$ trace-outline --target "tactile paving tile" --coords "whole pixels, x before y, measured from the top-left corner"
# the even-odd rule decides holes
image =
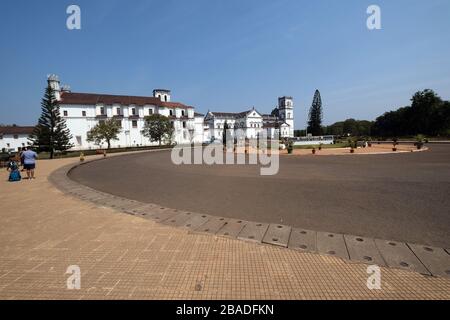
[[[289,248],[302,251],[309,252],[317,252],[317,246],[316,242],[317,232],[315,231],[308,230],[296,228],[293,228],[291,233],[290,238],[288,245]]]
[[[128,204],[127,200],[121,198],[115,197],[108,197],[108,198],[92,201],[95,203],[99,203],[105,206],[118,210],[122,210],[121,208]]]
[[[211,217],[206,223],[200,226],[196,229],[194,230],[197,232],[201,232],[206,233],[215,234],[230,220],[222,217]]]
[[[334,256],[349,260],[349,256],[345,242],[344,237],[342,234],[329,233],[325,232],[317,232],[317,251],[322,254]]]
[[[152,214],[151,208],[152,210],[153,206],[153,205],[141,203],[139,206],[132,208],[126,209],[125,212],[138,216],[146,216]]]
[[[161,209],[160,207],[152,207],[151,211],[153,212],[148,216],[148,217],[157,222],[161,222],[162,223],[178,215],[180,212],[176,210]]]
[[[243,220],[239,220],[231,219],[230,220],[226,222],[224,226],[217,232],[217,235],[225,236],[230,237],[236,238],[238,235],[248,222]]]
[[[373,239],[371,238],[359,237],[361,236],[344,235],[344,237],[349,255],[351,261],[355,261],[379,266],[386,266],[386,265]]]
[[[275,224],[270,224],[263,238],[262,242],[265,243],[283,247],[287,247],[290,235],[292,228],[288,226]]]
[[[435,276],[450,277],[450,256],[446,253],[444,249],[429,246],[417,245],[408,243],[408,245],[414,253],[428,270]]]
[[[238,235],[237,238],[242,240],[254,242],[261,243],[264,236],[269,226],[268,224],[262,223],[252,222],[248,222]]]
[[[193,213],[187,212],[183,212],[175,215],[168,219],[167,219],[163,222],[164,224],[176,227],[180,227],[184,225],[193,215]]]
[[[125,200],[122,205],[118,206],[118,209],[123,210],[121,211],[132,210],[134,208],[136,208],[142,205],[142,203],[132,200]]]
[[[209,215],[203,214],[193,214],[185,223],[183,226],[184,228],[188,228],[193,231],[199,227],[203,225],[211,218]]]
[[[375,243],[386,263],[390,267],[395,268],[399,268],[408,270],[420,273],[426,275],[430,275],[430,273],[405,243],[400,242],[375,239]]]

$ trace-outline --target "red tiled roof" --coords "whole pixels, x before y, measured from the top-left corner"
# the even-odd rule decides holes
[[[34,128],[34,126],[3,126],[1,127],[0,128],[0,134],[30,134],[33,132]]]
[[[192,108],[191,106],[187,106],[181,103],[171,102],[162,102],[159,98],[151,97],[134,96],[114,95],[100,94],[84,93],[66,92],[62,92],[60,104],[82,104],[80,105],[86,104],[90,105],[101,104],[110,105],[115,104],[128,105],[132,105],[132,104],[141,106],[146,105],[155,105],[163,107],[174,108],[183,108],[185,109]]]

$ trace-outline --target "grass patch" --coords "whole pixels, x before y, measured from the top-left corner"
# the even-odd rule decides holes
[[[326,145],[322,145],[322,149],[339,148],[345,148],[349,147],[349,144],[347,143],[335,143],[337,144]],[[314,149],[312,148],[318,149],[319,147],[319,145],[302,145],[298,146],[294,146],[294,149]]]

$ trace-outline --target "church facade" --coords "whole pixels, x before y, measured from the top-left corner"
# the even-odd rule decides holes
[[[145,123],[145,117],[154,114],[160,114],[169,118],[174,129],[173,141],[178,144],[201,143],[206,143],[222,139],[223,129],[226,121],[230,128],[241,128],[247,138],[256,138],[258,134],[265,130],[269,137],[275,137],[276,132],[281,137],[294,138],[294,120],[293,101],[292,97],[282,97],[278,99],[278,106],[271,115],[263,114],[254,109],[239,113],[209,112],[205,115],[196,113],[194,107],[178,102],[171,102],[171,91],[164,89],[155,89],[151,97],[72,92],[68,86],[61,86],[58,76],[50,75],[47,81],[54,91],[56,98],[59,102],[61,116],[66,119],[67,126],[72,135],[73,150],[96,149],[97,145],[87,141],[87,132],[101,122],[111,118],[117,120],[122,128],[117,140],[112,141],[111,147],[129,147],[154,145],[158,142],[150,142],[149,138],[143,136],[141,132]]]
[[[263,114],[254,108],[250,110],[239,113],[213,112],[209,111],[205,117],[204,121],[208,129],[211,140],[221,140],[223,136],[223,131],[226,125],[230,129],[241,129],[247,139],[251,139],[256,138],[263,133],[267,134],[267,137],[274,138],[277,136],[283,138],[294,138],[294,121],[293,98],[285,96],[278,99],[278,106],[273,110],[271,114]]]

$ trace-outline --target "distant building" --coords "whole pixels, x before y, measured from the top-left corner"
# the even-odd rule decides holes
[[[294,138],[294,121],[293,98],[284,96],[278,99],[278,106],[271,115],[266,114],[262,114],[254,108],[244,112],[238,113],[216,112],[211,111],[207,113],[204,121],[208,128],[211,140],[221,140],[223,136],[223,132],[226,122],[230,129],[242,129],[246,138],[255,138],[265,131],[270,138],[274,138],[277,133],[279,137],[286,138]]]
[[[175,130],[174,141],[178,144],[198,143],[209,142],[216,139],[222,139],[222,135],[225,121],[229,124],[230,128],[243,129],[247,138],[256,138],[258,134],[264,131],[272,138],[278,133],[280,137],[294,138],[294,107],[292,97],[283,96],[278,99],[278,106],[271,115],[262,114],[254,108],[245,112],[237,113],[209,112],[205,115],[196,113],[194,107],[178,102],[171,102],[171,91],[166,89],[155,89],[152,96],[135,96],[72,92],[69,86],[61,86],[58,76],[50,75],[47,80],[59,102],[61,115],[65,120],[72,137],[73,150],[93,149],[99,146],[87,141],[87,133],[99,123],[111,118],[117,120],[122,128],[117,140],[111,142],[112,147],[148,146],[157,144],[157,142],[150,142],[149,138],[143,136],[141,132],[145,123],[145,117],[154,114],[160,114],[169,118]]]
[[[30,126],[0,126],[0,150],[3,152],[17,152],[22,148],[30,145],[32,143],[28,139],[31,134],[33,133],[34,127]]]
[[[194,107],[177,102],[171,102],[171,91],[164,89],[154,89],[152,97],[102,94],[92,93],[79,93],[71,92],[67,86],[61,88],[59,78],[55,75],[50,75],[47,83],[52,87],[59,102],[61,116],[66,119],[67,126],[73,137],[71,141],[74,145],[74,150],[97,148],[98,146],[87,141],[87,132],[101,122],[111,118],[116,119],[120,124],[122,128],[117,140],[111,142],[112,147],[147,146],[157,144],[157,142],[150,142],[149,138],[143,136],[141,132],[144,127],[145,117],[154,114],[160,114],[169,118],[175,130],[175,142],[179,144],[192,142],[189,136],[194,136],[195,124]],[[204,142],[199,138],[200,140],[194,142]]]

